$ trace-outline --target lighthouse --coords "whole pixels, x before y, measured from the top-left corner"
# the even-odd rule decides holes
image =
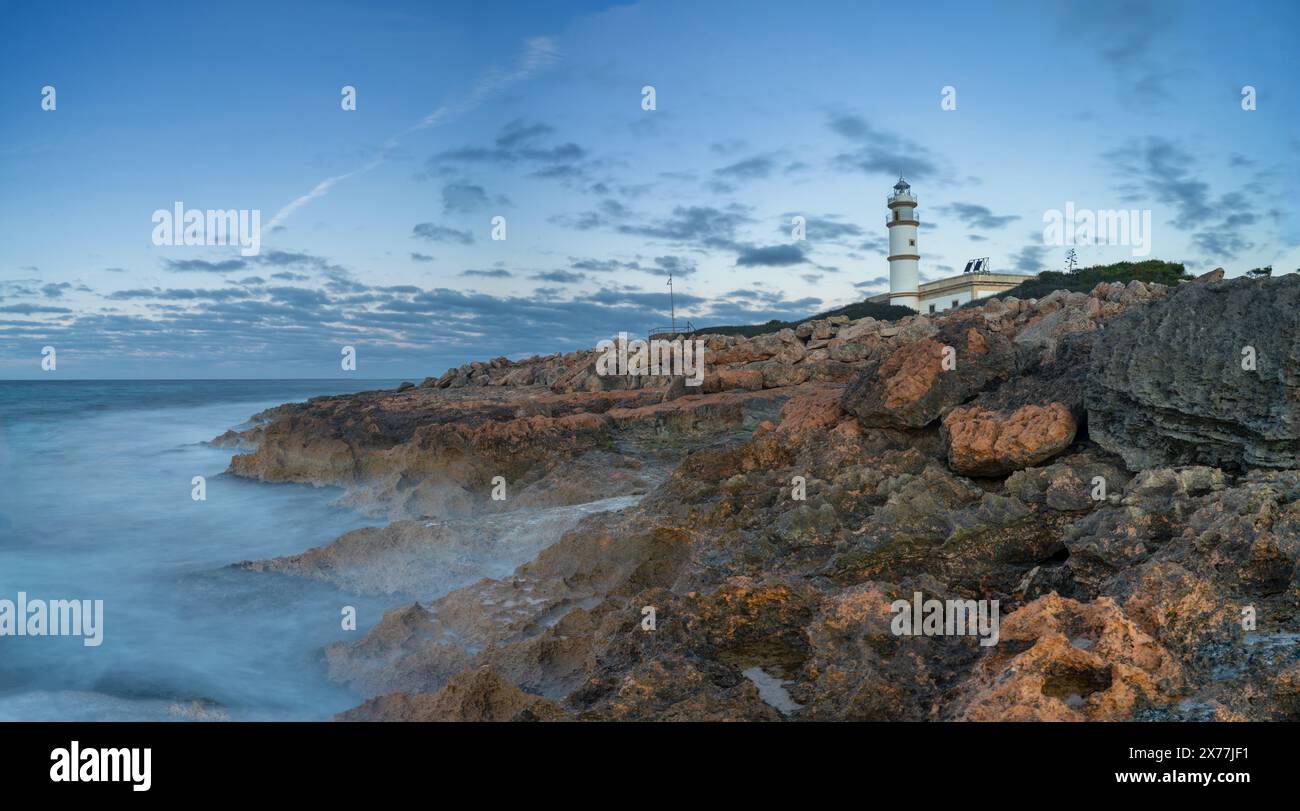
[[[909,185],[900,174],[899,181],[893,186],[894,191],[887,199],[888,210],[887,225],[889,232],[889,247],[890,283],[889,304],[909,307],[913,310],[920,310],[918,261],[920,257],[917,240],[919,223],[916,212],[917,201]]]

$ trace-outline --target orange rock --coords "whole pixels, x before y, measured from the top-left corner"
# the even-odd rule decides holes
[[[1184,676],[1179,663],[1164,647],[1129,620],[1111,597],[1084,604],[1052,593],[1036,600],[1002,619],[1000,641],[977,667],[959,719],[983,721],[1082,720],[1125,720],[1142,704],[1166,704],[1177,699]]]
[[[906,346],[896,352],[880,366],[877,375],[885,387],[884,405],[888,408],[897,408],[916,401],[929,391],[935,379],[941,371],[941,345],[929,339],[924,339]]]
[[[1069,409],[1061,403],[1052,403],[1046,406],[1026,405],[1010,413],[988,410],[975,405],[955,408],[943,421],[943,432],[947,440],[949,465],[952,470],[962,474],[996,476],[1037,464],[1068,448],[1075,438],[1077,423]]]

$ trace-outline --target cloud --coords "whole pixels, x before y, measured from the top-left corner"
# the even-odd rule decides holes
[[[955,216],[967,226],[973,228],[986,229],[994,229],[1003,227],[1021,218],[1017,215],[995,215],[990,209],[983,205],[968,203],[954,202],[954,203],[937,207],[939,211]]]
[[[514,276],[509,270],[499,269],[481,270],[468,270],[462,271],[459,275],[465,277],[502,278],[510,278]]]
[[[784,237],[789,238],[793,228],[792,219],[797,216],[804,216],[805,236],[810,242],[839,242],[847,238],[855,238],[863,236],[865,232],[858,224],[850,222],[840,222],[838,215],[805,216],[795,212],[785,212],[775,230]]]
[[[410,252],[410,260],[417,262],[426,263],[434,261],[435,257],[423,253],[415,252]]]
[[[549,142],[555,131],[549,124],[518,119],[507,123],[491,146],[466,146],[441,152],[427,159],[422,178],[450,171],[448,164],[468,165],[472,164],[511,168],[522,165],[532,166],[530,177],[567,181],[585,179],[588,174],[588,150],[572,141]],[[602,190],[608,188],[605,184],[599,184]]]
[[[251,298],[259,293],[239,288],[201,289],[161,289],[156,287],[149,289],[138,289],[115,291],[105,297],[114,301],[145,299],[180,301],[196,301],[200,300],[217,301],[225,301]]]
[[[451,228],[430,223],[419,223],[413,227],[413,237],[424,239],[431,242],[448,243],[452,242],[467,245],[472,244],[474,240],[471,232]]]
[[[650,267],[639,267],[639,269],[656,276],[688,276],[696,271],[696,264],[688,259],[671,255],[654,257],[654,265]]]
[[[354,282],[346,291],[297,287],[138,288],[101,297],[104,304],[130,303],[133,311],[89,307],[80,312],[31,304],[10,304],[2,311],[12,315],[0,330],[0,357],[16,357],[19,347],[38,341],[79,347],[78,360],[110,375],[144,371],[180,374],[193,369],[193,358],[220,358],[222,372],[239,374],[268,368],[337,369],[337,346],[364,340],[370,368],[426,369],[433,375],[450,365],[494,355],[518,356],[586,348],[622,330],[641,335],[668,322],[671,302],[666,287],[651,292],[628,286],[609,286],[567,295],[563,287],[541,287],[529,295],[497,295],[412,285],[370,286]],[[696,323],[760,323],[776,318],[786,320],[808,316],[822,307],[820,298],[789,299],[778,290],[742,290],[712,298],[679,289],[674,297],[679,317]],[[230,346],[255,347],[257,351],[230,353]],[[478,272],[499,277],[503,269]]]
[[[0,312],[12,314],[28,315],[41,314],[68,314],[73,311],[64,307],[57,307],[26,304],[12,304],[8,305],[0,306]]]
[[[748,247],[739,254],[735,262],[736,266],[788,266],[802,263],[807,261],[804,250],[796,244],[782,244],[764,247]]]
[[[753,156],[716,169],[713,173],[715,179],[712,186],[715,191],[726,193],[735,190],[735,183],[763,179],[771,176],[777,165],[777,159],[775,155],[768,154]]]
[[[1211,257],[1232,259],[1257,246],[1257,241],[1247,236],[1250,227],[1260,222],[1259,216],[1253,212],[1251,203],[1265,193],[1255,181],[1247,182],[1239,191],[1227,192],[1214,199],[1210,184],[1196,173],[1200,163],[1192,153],[1178,142],[1159,136],[1151,136],[1141,140],[1131,140],[1122,147],[1104,153],[1103,157],[1112,163],[1115,173],[1121,177],[1120,190],[1126,200],[1141,200],[1149,197],[1172,208],[1175,213],[1169,224],[1182,231],[1194,231],[1191,243]]]
[[[1168,83],[1186,71],[1173,65],[1170,55],[1176,52],[1175,43],[1182,10],[1178,5],[1162,0],[1074,0],[1058,7],[1061,36],[1073,46],[1082,45],[1093,50],[1114,75],[1118,85],[1120,101],[1131,107],[1143,107],[1170,98]]]
[[[320,273],[337,283],[348,278],[348,270],[322,257],[304,252],[274,250],[263,252],[252,257],[226,260],[210,260],[198,259],[178,260],[166,258],[162,259],[164,269],[170,272],[227,273],[259,267],[306,269]],[[305,279],[309,276],[300,275],[296,278]]]
[[[494,69],[479,78],[466,96],[461,100],[440,106],[413,125],[389,138],[378,157],[351,171],[329,177],[321,181],[305,194],[300,196],[281,208],[263,228],[264,232],[275,233],[282,223],[310,201],[325,195],[339,182],[370,171],[383,163],[404,137],[412,133],[453,120],[476,108],[488,99],[550,67],[559,58],[555,41],[546,37],[536,37],[528,40],[515,70],[506,72]]]
[[[882,275],[854,283],[854,287],[860,289],[888,287],[889,283],[889,277]]]
[[[588,258],[584,259],[571,260],[571,267],[576,270],[582,271],[605,272],[613,272],[623,270],[641,270],[639,262],[627,262],[610,259],[594,259]]]
[[[540,272],[532,274],[530,278],[534,280],[565,284],[577,283],[586,279],[585,274],[572,272],[563,270],[554,270],[552,271]]]
[[[178,272],[213,272],[222,273],[245,269],[249,266],[247,261],[240,259],[213,261],[195,259],[189,260],[183,260],[163,259],[164,267],[167,271]]]
[[[570,142],[548,145],[544,145],[539,142],[554,133],[554,127],[538,122],[529,123],[519,118],[506,124],[491,147],[463,147],[438,153],[432,160],[439,160],[476,163],[491,163],[508,166],[523,162],[554,164],[581,160],[587,156],[587,151],[575,143]]]
[[[838,169],[849,169],[871,174],[896,175],[900,172],[914,179],[925,179],[939,174],[935,158],[928,149],[911,139],[874,128],[863,117],[852,114],[838,114],[831,117],[829,125],[832,132],[853,143],[851,148],[834,156],[831,164]]]
[[[736,248],[736,228],[753,221],[738,206],[732,206],[722,209],[706,206],[676,206],[668,217],[662,218],[648,225],[619,224],[614,229],[624,234],[707,248]]]
[[[1195,234],[1192,239],[1193,244],[1212,257],[1233,259],[1242,253],[1255,247],[1254,242],[1247,240],[1239,232],[1231,227],[1215,231],[1205,231]]]
[[[888,256],[888,240],[883,237],[870,237],[862,242],[858,247],[861,250],[877,254],[884,256]]]
[[[444,213],[470,213],[487,207],[493,204],[500,206],[508,205],[509,201],[504,197],[499,195],[490,199],[484,187],[463,181],[455,181],[444,186],[442,190],[443,208]]]
[[[1141,140],[1131,140],[1122,147],[1104,153],[1103,157],[1111,163],[1116,174],[1122,178],[1120,189],[1127,199],[1137,199],[1142,195],[1152,195],[1157,201],[1174,207],[1175,216],[1172,222],[1179,229],[1190,229],[1209,221],[1216,213],[1210,202],[1209,184],[1191,173],[1197,161],[1188,151],[1172,140],[1159,136],[1151,136]]]
[[[1044,269],[1044,258],[1048,252],[1048,248],[1043,245],[1028,244],[1022,247],[1020,251],[1011,258],[1013,266],[1016,270],[1032,273],[1037,273]]]

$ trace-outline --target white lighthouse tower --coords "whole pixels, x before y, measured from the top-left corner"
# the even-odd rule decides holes
[[[890,295],[888,303],[919,310],[919,252],[917,239],[919,222],[916,212],[917,201],[909,185],[901,176],[894,186],[894,193],[887,198],[889,211],[887,222],[889,233]]]

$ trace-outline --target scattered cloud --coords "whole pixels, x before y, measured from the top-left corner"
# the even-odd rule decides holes
[[[473,244],[474,240],[472,233],[466,230],[460,230],[427,222],[416,224],[413,228],[413,237],[439,243],[457,243],[465,245]]]
[[[734,263],[738,266],[788,266],[802,263],[808,261],[804,251],[799,245],[792,243],[761,247],[749,247],[741,251]]]

